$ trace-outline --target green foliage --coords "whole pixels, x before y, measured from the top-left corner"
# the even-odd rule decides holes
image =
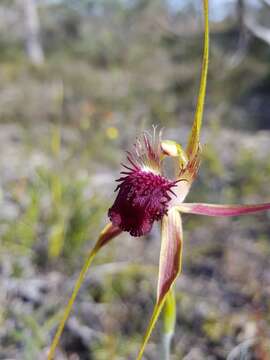
[[[5,242],[17,243],[27,248],[32,247],[38,242],[38,229],[43,232],[43,236],[48,239],[48,255],[53,258],[62,255],[74,257],[77,250],[80,249],[83,243],[89,240],[91,236],[91,232],[101,220],[105,205],[101,205],[100,197],[96,195],[86,201],[84,197],[84,192],[86,185],[86,181],[69,181],[65,178],[56,178],[54,173],[43,169],[36,178],[35,183],[27,185],[30,187],[26,190],[26,195],[30,197],[30,202],[21,213],[20,217],[13,223],[11,222],[3,238]],[[45,209],[41,201],[46,199],[49,201]]]
[[[3,237],[5,244],[15,243],[26,249],[31,248],[37,248],[38,244],[42,245],[42,249],[46,243],[48,257],[52,260],[63,256],[74,260],[79,250],[83,252],[83,244],[89,241],[97,231],[97,226],[103,219],[103,215],[106,208],[106,203],[102,195],[93,190],[88,198],[84,197],[89,185],[89,179],[86,178],[82,179],[74,177],[68,170],[62,168],[60,155],[61,149],[60,131],[56,127],[52,135],[51,146],[51,153],[54,157],[54,163],[52,167],[41,167],[36,169],[36,174],[34,178],[23,185],[21,189],[15,183],[14,194],[14,199],[19,205],[24,197],[24,204],[21,209],[19,217],[9,222]],[[42,240],[39,238],[42,233]]]

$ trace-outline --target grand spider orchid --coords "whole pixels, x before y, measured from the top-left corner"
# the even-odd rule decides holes
[[[161,311],[164,307],[165,319],[165,331],[168,335],[167,340],[168,345],[173,331],[175,319],[175,303],[173,289],[174,283],[181,270],[182,246],[183,240],[181,220],[181,213],[196,214],[210,216],[235,216],[270,209],[270,203],[251,205],[219,205],[195,203],[184,203],[185,199],[197,174],[200,163],[200,145],[199,140],[204,104],[208,66],[209,39],[208,16],[208,0],[203,0],[205,21],[204,48],[200,88],[194,121],[186,150],[175,142],[167,140],[163,141],[161,133],[157,133],[155,127],[152,135],[145,133],[137,140],[132,151],[128,152],[127,159],[116,189],[118,192],[115,200],[108,212],[110,223],[103,229],[97,242],[88,257],[79,276],[70,299],[66,307],[49,351],[48,360],[52,360],[61,335],[72,308],[77,295],[91,262],[100,249],[123,231],[129,232],[131,236],[137,237],[149,233],[155,221],[161,221],[161,245],[156,303],[138,355],[137,360],[142,359],[145,347]],[[174,179],[168,178],[163,171],[164,160],[168,157],[173,157],[176,167],[176,175]],[[163,358],[168,359],[166,353]]]

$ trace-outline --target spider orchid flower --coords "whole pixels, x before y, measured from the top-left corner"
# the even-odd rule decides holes
[[[116,199],[108,212],[110,222],[102,231],[96,244],[90,253],[82,269],[55,335],[48,356],[48,360],[52,360],[59,340],[71,311],[78,292],[94,257],[100,249],[123,231],[129,232],[131,236],[138,237],[149,233],[155,221],[161,221],[161,244],[157,290],[156,303],[138,355],[137,360],[142,359],[145,347],[163,307],[174,313],[174,304],[173,285],[181,270],[181,265],[183,241],[181,214],[192,214],[210,216],[236,216],[270,209],[270,203],[247,205],[220,205],[196,203],[184,203],[185,199],[198,172],[200,161],[200,146],[199,142],[206,88],[208,66],[209,44],[208,9],[208,0],[203,0],[205,21],[204,46],[201,81],[194,121],[186,150],[177,143],[169,140],[162,140],[161,131],[158,135],[155,128],[152,135],[145,132],[136,142],[132,151],[127,153],[127,163],[123,164],[124,170],[118,180],[117,193]],[[176,175],[174,179],[167,178],[164,168],[164,161],[167,157],[171,157],[175,160]],[[170,329],[175,325],[172,318]]]

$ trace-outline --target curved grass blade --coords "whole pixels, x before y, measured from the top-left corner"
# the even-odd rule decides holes
[[[155,325],[172,286],[181,270],[182,248],[182,224],[180,215],[176,209],[173,208],[168,211],[168,215],[163,217],[162,224],[162,238],[160,254],[157,296],[157,300],[147,329],[143,341],[137,360],[141,360],[148,341]]]
[[[200,85],[199,92],[195,114],[194,120],[189,139],[186,152],[189,158],[192,158],[197,152],[199,144],[200,137],[200,133],[204,108],[206,89],[208,69],[209,57],[209,17],[208,0],[203,0],[204,8],[204,20],[205,24],[204,37],[204,45],[202,67]]]
[[[100,249],[105,245],[112,239],[120,234],[121,230],[115,226],[110,223],[103,229],[94,247],[90,252],[86,260],[82,269],[76,282],[71,296],[66,306],[61,320],[59,324],[50,347],[49,353],[47,359],[48,360],[53,360],[56,348],[58,344],[66,323],[71,312],[74,303],[81,286],[85,278],[87,272],[94,258]]]
[[[236,216],[268,210],[270,209],[270,203],[257,204],[251,205],[218,205],[214,204],[196,203],[183,203],[175,208],[182,213],[186,213],[200,215],[218,217],[223,217]]]

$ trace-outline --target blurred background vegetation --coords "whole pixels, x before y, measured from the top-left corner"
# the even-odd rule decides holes
[[[115,184],[126,150],[141,131],[155,124],[165,128],[165,137],[180,141],[184,146],[191,125],[199,82],[203,29],[200,0],[0,0],[0,310],[0,359],[44,359],[61,312],[88,251],[106,220],[106,213],[113,200]],[[189,200],[225,203],[269,201],[270,157],[270,2],[266,0],[211,0],[211,62],[202,142],[204,146],[201,171]],[[231,359],[270,359],[270,236],[269,213],[233,219],[210,219],[184,216],[185,240],[183,273],[176,286],[178,318],[171,360]],[[137,239],[123,235],[109,245],[98,257],[82,289],[58,350],[57,359],[107,360],[134,359],[154,303],[160,238],[158,226],[147,238]],[[145,360],[160,359],[159,343],[161,328],[159,323],[146,350]]]

